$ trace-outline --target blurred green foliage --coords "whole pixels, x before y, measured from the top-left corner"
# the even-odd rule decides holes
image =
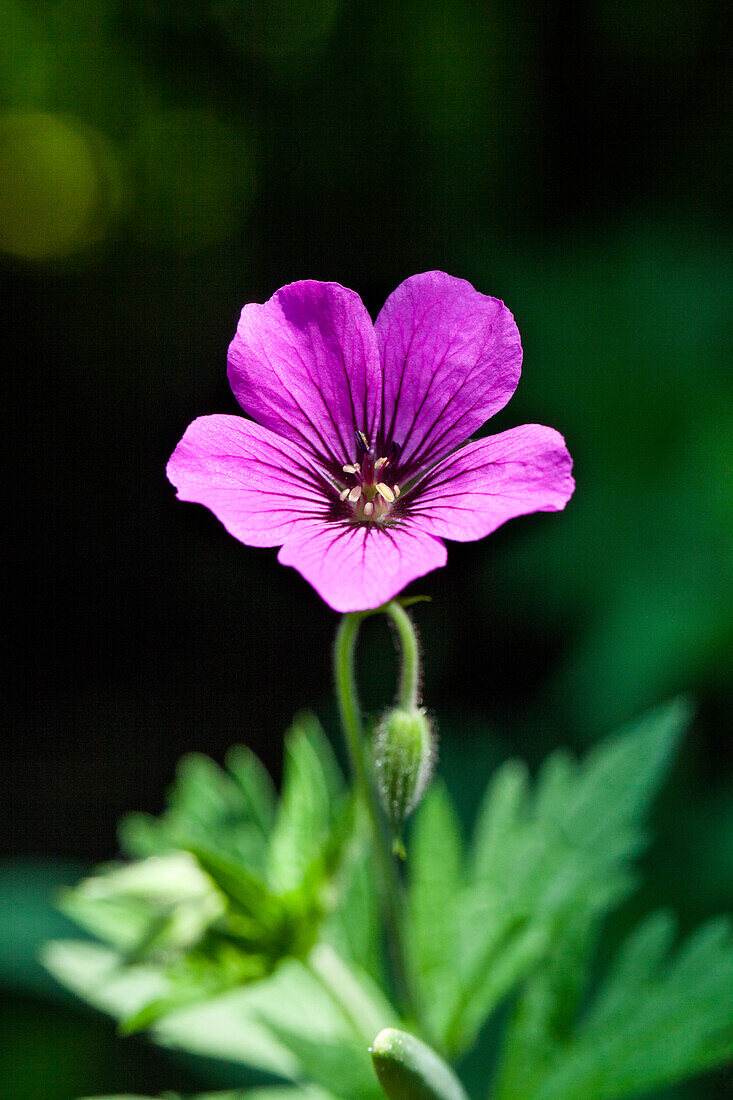
[[[678,701],[659,709],[594,749],[580,764],[569,753],[555,752],[543,765],[534,785],[521,761],[507,761],[489,782],[469,843],[465,843],[453,804],[441,784],[432,786],[418,814],[407,855],[406,941],[419,1026],[436,1050],[454,1060],[470,1051],[482,1059],[470,1091],[513,1100],[621,1100],[725,1064],[733,1052],[729,1010],[733,983],[732,923],[724,917],[706,923],[675,949],[676,924],[668,912],[652,914],[633,930],[599,980],[591,981],[592,963],[606,918],[635,886],[634,860],[644,845],[643,824],[689,719],[689,707]],[[63,910],[103,943],[63,940],[44,945],[43,960],[53,975],[91,1004],[116,1017],[126,1033],[145,1027],[159,1044],[240,1063],[242,1085],[256,1068],[293,1085],[295,1095],[313,1086],[325,1090],[324,1100],[377,1100],[381,1093],[366,1054],[370,1048],[385,1094],[399,1098],[463,1096],[446,1062],[422,1043],[394,1048],[385,1060],[375,1057],[380,1035],[398,1019],[381,955],[385,945],[373,915],[376,892],[372,855],[362,815],[353,815],[347,829],[330,807],[339,786],[330,748],[313,718],[301,717],[290,732],[282,798],[274,815],[272,797],[252,756],[237,750],[225,774],[201,756],[188,763],[163,817],[124,831],[143,859],[103,869],[64,895]],[[507,1000],[511,1006],[498,1062],[481,1039]],[[260,843],[240,848],[248,833]],[[193,839],[205,828],[207,847]]]

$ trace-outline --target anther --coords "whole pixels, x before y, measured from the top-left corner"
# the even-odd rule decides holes
[[[372,516],[374,512],[374,504],[371,502],[365,502],[363,509],[364,516],[368,518]]]
[[[361,486],[354,486],[348,494],[348,500],[352,503],[356,503],[360,499],[361,493]]]
[[[380,457],[375,463],[375,471],[378,472],[388,463],[388,459],[385,457]]]
[[[343,465],[342,469],[345,473],[352,474],[358,473],[360,469],[359,462],[354,464],[349,464]]]
[[[396,500],[399,496],[401,491],[399,485],[394,485],[393,488],[394,497]]]
[[[347,497],[349,494],[349,490],[350,489],[346,488],[339,493],[339,499],[340,501],[344,501]]]
[[[395,495],[390,487],[383,482],[379,482],[376,486],[377,491],[387,503],[391,503],[395,500]]]

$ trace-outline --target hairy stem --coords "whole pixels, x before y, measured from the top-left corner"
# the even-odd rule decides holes
[[[356,642],[361,621],[373,612],[360,613],[347,613],[343,618],[337,632],[334,655],[336,689],[343,731],[349,753],[355,784],[369,816],[379,879],[381,909],[396,989],[402,1011],[411,1019],[417,1019],[416,1008],[411,986],[405,941],[403,888],[392,853],[392,839],[379,801],[370,758],[365,742],[362,718],[358,700],[354,662]]]
[[[420,666],[417,636],[411,618],[399,602],[393,600],[385,605],[384,611],[391,619],[397,630],[402,654],[400,678],[398,690],[398,698],[401,705],[408,709],[413,709],[418,705],[420,685]]]

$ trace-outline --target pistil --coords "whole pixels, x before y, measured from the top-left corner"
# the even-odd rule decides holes
[[[386,520],[393,504],[401,493],[398,484],[390,485],[384,478],[391,461],[387,456],[375,457],[373,450],[367,446],[365,438],[359,434],[365,445],[359,449],[361,461],[342,465],[343,472],[355,481],[354,485],[344,487],[339,493],[339,501],[349,503],[352,507],[354,520],[374,522]]]

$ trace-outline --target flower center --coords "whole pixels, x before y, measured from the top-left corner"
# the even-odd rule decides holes
[[[376,457],[370,448],[363,455],[361,461],[343,466],[343,470],[352,484],[348,484],[339,494],[340,500],[351,506],[354,522],[382,522],[387,519],[395,502],[400,494],[400,485],[388,483],[390,460],[386,457]]]

